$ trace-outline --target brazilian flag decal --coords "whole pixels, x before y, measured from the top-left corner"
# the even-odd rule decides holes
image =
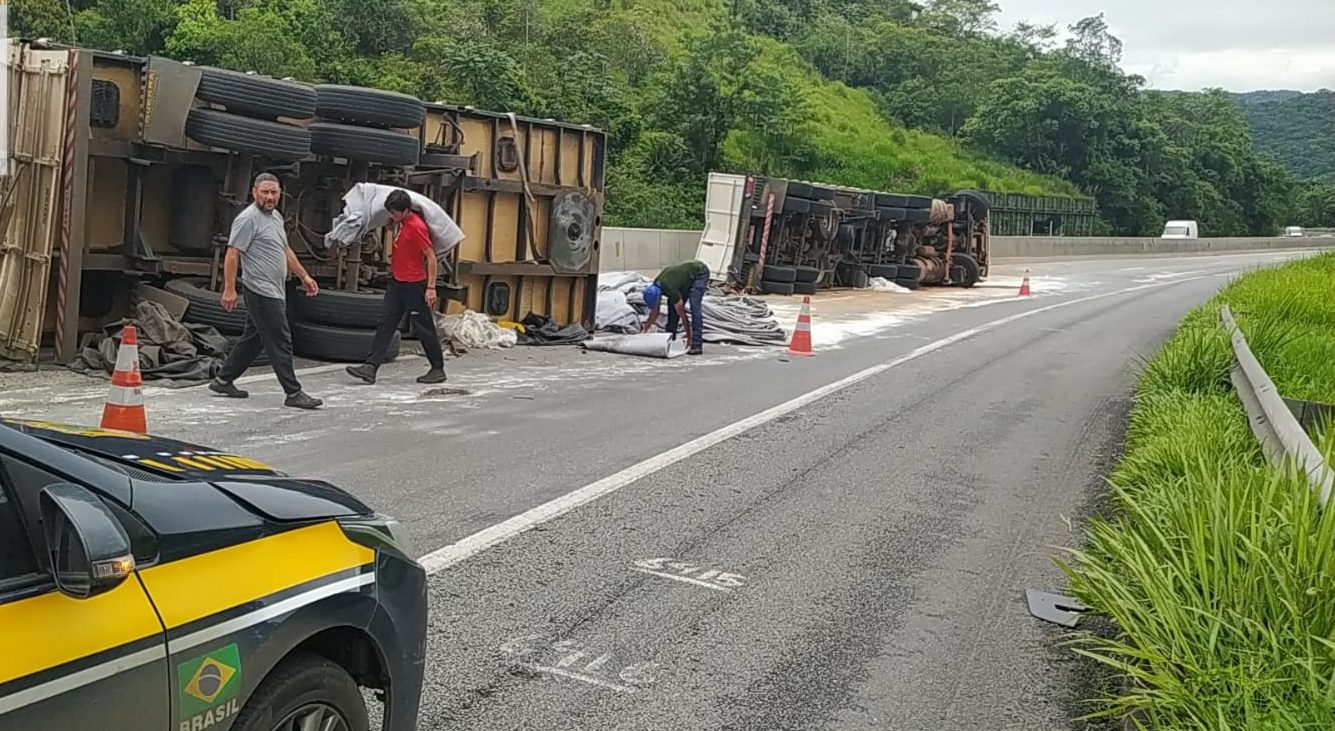
[[[181,710],[179,716],[186,717],[201,713],[228,700],[237,694],[241,684],[241,666],[238,647],[233,643],[178,665]]]

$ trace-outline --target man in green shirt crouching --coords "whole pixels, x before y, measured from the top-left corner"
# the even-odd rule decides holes
[[[666,329],[675,340],[678,320],[682,321],[689,355],[702,355],[703,333],[703,298],[707,291],[710,273],[708,266],[699,260],[691,260],[666,267],[643,291],[645,303],[649,309],[649,316],[641,331],[647,333],[652,329],[660,314],[659,305],[661,298],[665,295],[668,301],[668,320]],[[690,324],[686,326],[686,306],[689,300]]]

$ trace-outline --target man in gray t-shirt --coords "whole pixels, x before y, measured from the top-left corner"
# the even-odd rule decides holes
[[[319,289],[288,244],[283,217],[276,209],[281,192],[278,179],[267,172],[256,177],[252,193],[254,202],[241,211],[233,221],[224,263],[222,307],[231,312],[243,299],[235,286],[239,266],[247,318],[243,334],[210,387],[213,392],[233,398],[246,398],[249,393],[236,387],[233,383],[252,363],[262,350],[268,353],[273,369],[286,395],[285,405],[305,409],[320,408],[322,401],[305,394],[295,374],[291,336],[286,313],[285,283],[291,270],[302,280],[308,296],[317,296]]]

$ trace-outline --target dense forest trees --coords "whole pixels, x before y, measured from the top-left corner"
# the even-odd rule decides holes
[[[1325,90],[1307,94],[1289,91],[1265,91],[1235,94],[1233,98],[1241,107],[1255,135],[1258,148],[1278,159],[1301,179],[1335,181],[1335,91]]]
[[[1095,196],[1109,233],[1157,233],[1166,218],[1196,218],[1204,235],[1271,234],[1286,224],[1335,225],[1335,186],[1297,183],[1292,173],[1259,152],[1240,108],[1225,93],[1159,94],[1119,69],[1121,45],[1098,15],[1066,29],[1027,25],[999,34],[990,0],[584,0],[10,0],[11,24],[22,34],[299,78],[378,86],[449,102],[594,124],[609,133],[608,224],[692,228],[700,225],[704,176],[711,170],[769,173],[860,186],[940,195],[964,187],[1043,194]]]

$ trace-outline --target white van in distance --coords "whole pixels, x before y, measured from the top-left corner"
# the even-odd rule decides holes
[[[1192,220],[1175,220],[1166,222],[1161,238],[1166,239],[1194,239],[1198,238],[1198,225],[1196,221]]]

